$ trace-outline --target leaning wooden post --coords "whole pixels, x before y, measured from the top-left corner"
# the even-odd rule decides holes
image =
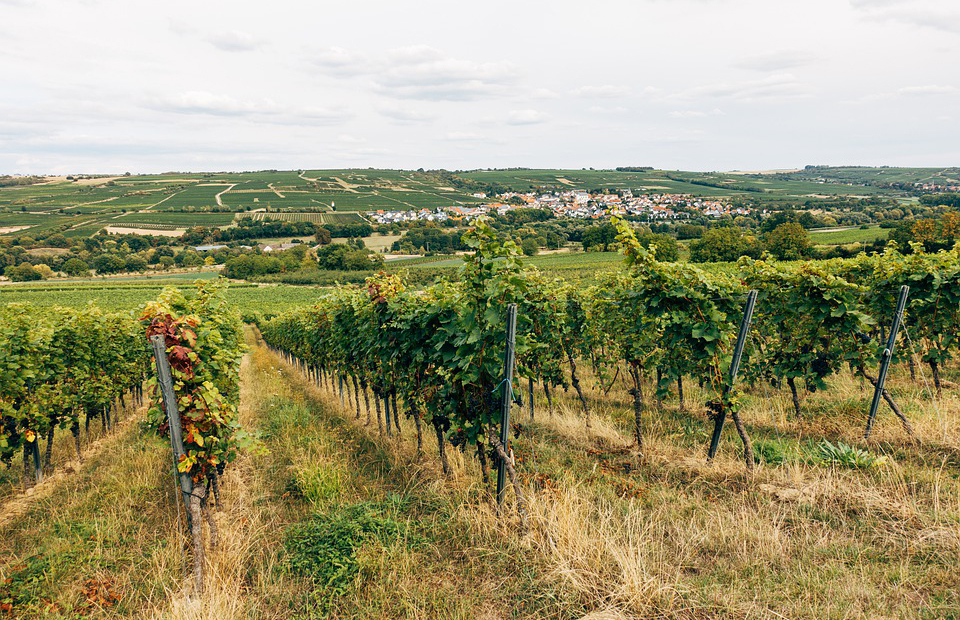
[[[909,292],[909,286],[903,285],[900,289],[896,310],[886,347],[882,354],[879,372],[875,386],[875,390],[868,414],[868,418],[864,435],[864,439],[869,438],[876,416],[880,402],[884,392],[884,385],[892,358],[897,337],[905,309]]]
[[[166,349],[164,337],[158,334],[151,337],[158,377],[158,384],[160,388],[165,412],[167,416],[175,468],[179,473],[180,485],[183,501],[188,515],[190,511],[190,499],[193,489],[193,483],[189,473],[179,472],[179,464],[182,458],[185,458],[185,451],[182,439],[182,433],[181,422],[168,359],[166,353]]]
[[[503,387],[501,415],[500,441],[502,445],[504,454],[509,454],[508,448],[510,425],[510,410],[512,402],[512,384],[515,359],[516,315],[517,308],[516,304],[510,304],[507,309],[506,346],[504,358]],[[499,505],[503,503],[507,470],[503,455],[498,461],[497,488],[497,501]]]
[[[530,377],[528,380],[529,408],[530,420],[532,422],[534,419],[535,410],[534,399],[534,378]]]
[[[737,342],[734,351],[730,369],[729,379],[723,390],[722,401],[724,401],[735,384],[752,317],[758,293],[755,289],[748,292],[747,300],[739,330]],[[720,410],[716,412],[714,429],[708,453],[708,461],[714,458],[717,451],[727,411],[721,406]]]
[[[39,444],[40,439],[39,434],[35,434],[32,448],[32,453],[34,464],[35,481],[38,485],[43,479],[43,472],[40,455]]]

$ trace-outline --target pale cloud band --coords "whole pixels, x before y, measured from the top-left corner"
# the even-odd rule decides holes
[[[0,173],[196,170],[357,166],[470,168],[506,166],[561,167],[644,165],[686,169],[787,168],[812,163],[955,165],[960,158],[960,74],[951,70],[960,54],[960,3],[950,0],[658,0],[577,2],[558,0],[545,12],[541,4],[492,0],[479,7],[424,0],[417,8],[384,0],[322,6],[279,0],[269,7],[244,0],[195,3],[177,0],[149,7],[112,0],[0,0],[0,58],[5,84],[0,94]]]

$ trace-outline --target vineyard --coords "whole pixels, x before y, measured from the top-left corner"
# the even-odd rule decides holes
[[[356,213],[286,212],[264,212],[260,211],[258,212],[237,214],[237,219],[244,217],[249,217],[254,220],[278,220],[296,222],[311,222],[317,224],[336,224],[359,223],[364,221],[362,217]]]
[[[56,430],[70,430],[77,455],[81,452],[81,424],[88,437],[91,421],[99,419],[104,431],[112,426],[125,397],[140,399],[147,372],[146,345],[130,317],[118,314],[104,314],[92,309],[81,312],[56,308],[38,311],[24,305],[13,304],[1,308],[0,315],[3,327],[0,333],[0,420],[0,459],[8,466],[18,453],[23,453],[24,485],[28,487],[42,480],[44,469],[49,471]],[[47,444],[42,456],[40,444],[44,437]]]
[[[397,395],[404,400],[405,415],[415,420],[419,445],[424,422],[455,447],[474,449],[486,476],[487,457],[513,464],[495,435],[500,420],[497,394],[503,379],[505,313],[509,303],[519,306],[516,351],[518,375],[528,383],[528,398],[532,399],[534,383],[540,384],[552,410],[551,392],[572,386],[580,399],[585,427],[591,424],[590,408],[582,392],[578,364],[588,363],[599,385],[608,393],[622,376],[632,401],[634,446],[642,455],[650,397],[660,403],[676,388],[680,408],[685,410],[684,383],[694,381],[710,395],[709,401],[694,404],[694,411],[709,410],[718,430],[729,414],[742,441],[744,466],[753,469],[756,456],[738,412],[743,392],[737,384],[737,365],[748,391],[789,389],[796,416],[802,416],[804,395],[828,389],[828,379],[845,371],[875,386],[911,436],[911,424],[875,375],[886,345],[885,326],[892,322],[899,289],[909,287],[907,345],[891,351],[894,361],[906,362],[915,377],[918,364],[928,365],[938,397],[943,391],[940,370],[957,355],[960,344],[960,264],[955,253],[900,255],[894,251],[853,262],[785,267],[747,259],[741,261],[738,275],[710,275],[686,264],[661,263],[637,242],[628,225],[618,223],[628,268],[586,291],[523,269],[513,242],[499,243],[482,223],[464,239],[477,251],[462,267],[459,284],[441,283],[425,290],[407,291],[401,276],[387,275],[368,279],[366,289],[339,289],[312,308],[285,314],[261,325],[265,342],[295,359],[317,377],[336,376],[341,390],[373,391],[379,429],[391,434],[391,400],[394,424],[398,423]],[[742,357],[734,362],[733,348],[748,290],[757,291],[756,311]],[[445,441],[440,441],[440,457],[446,471]],[[519,401],[519,384],[511,387]]]
[[[660,262],[619,222],[623,265],[600,273],[594,286],[546,275],[522,262],[518,248],[481,222],[464,238],[473,252],[464,258],[455,278],[416,288],[399,273],[376,274],[361,285],[309,290],[293,304],[240,304],[253,326],[241,328],[236,295],[276,295],[278,288],[199,286],[194,293],[128,286],[137,314],[10,303],[3,310],[3,458],[23,457],[25,485],[51,474],[50,446],[81,452],[91,462],[69,478],[42,482],[33,508],[11,517],[0,546],[0,610],[13,617],[534,617],[877,617],[948,617],[959,608],[954,567],[960,556],[960,518],[957,385],[960,313],[960,261],[955,253],[868,256],[837,262],[781,263],[744,259],[733,268],[707,272],[685,264]],[[79,445],[91,422],[112,432],[99,453]],[[868,412],[875,386],[883,405],[869,431]],[[56,429],[70,429],[78,444],[55,440]]]

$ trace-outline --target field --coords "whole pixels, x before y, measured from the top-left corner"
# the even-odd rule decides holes
[[[520,192],[535,189],[623,189],[651,193],[685,193],[710,197],[738,197],[768,201],[807,201],[833,197],[881,195],[897,200],[910,201],[911,197],[883,183],[925,181],[952,182],[958,175],[954,169],[851,168],[817,168],[794,173],[758,174],[650,170],[641,172],[620,172],[613,170],[554,170],[526,169],[469,171],[456,173],[462,181],[460,189],[450,186],[451,178],[429,172],[394,170],[353,169],[222,173],[176,173],[105,178],[75,182],[59,180],[32,186],[0,188],[0,225],[29,225],[34,233],[65,225],[71,227],[70,236],[90,235],[118,220],[126,220],[132,227],[149,228],[151,224],[178,228],[202,225],[226,225],[234,215],[252,211],[287,212],[290,218],[306,218],[308,214],[323,215],[325,221],[353,217],[355,212],[416,209],[471,205],[481,202],[471,194],[491,182]],[[208,213],[216,210],[230,213]]]
[[[881,189],[869,187],[854,187],[844,183],[826,184],[813,182],[805,178],[788,175],[775,176],[760,174],[705,173],[676,171],[652,170],[645,172],[621,172],[605,170],[490,170],[465,173],[465,177],[483,182],[503,184],[517,191],[522,191],[542,187],[557,189],[588,189],[615,188],[646,192],[687,193],[704,196],[723,197],[738,195],[746,197],[781,198],[806,198],[817,195],[843,196],[882,193]]]
[[[877,240],[886,239],[889,233],[889,229],[883,229],[876,226],[872,226],[864,230],[857,227],[842,229],[835,229],[820,231],[815,229],[810,231],[811,240],[816,244],[829,245],[844,245],[854,243],[871,243]]]
[[[36,306],[59,306],[83,308],[91,303],[105,310],[114,311],[136,310],[157,296],[162,289],[169,286],[182,287],[198,279],[207,280],[219,275],[212,272],[198,274],[189,273],[148,278],[142,276],[134,278],[112,278],[98,281],[94,279],[23,284],[0,286],[0,304],[15,303],[29,303]],[[281,285],[266,286],[234,283],[229,287],[226,298],[242,312],[269,314],[312,303],[320,293],[316,288]]]
[[[960,184],[960,167],[936,168],[865,167],[864,167],[815,167],[788,174],[789,178],[819,180],[831,183],[844,183],[854,185],[874,184],[878,185],[896,183],[932,183],[944,185]]]
[[[303,221],[316,223],[321,225],[326,224],[335,224],[358,223],[364,220],[358,213],[316,213],[308,212],[304,213],[290,212],[256,212],[254,213],[241,213],[236,215],[237,219],[244,217],[249,217],[255,220],[263,220],[267,219],[297,222]]]

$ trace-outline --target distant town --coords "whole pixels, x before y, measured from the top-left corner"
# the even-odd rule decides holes
[[[454,206],[404,211],[392,211],[378,210],[367,214],[370,219],[379,224],[389,224],[417,220],[437,221],[456,220],[471,220],[482,215],[495,212],[501,215],[518,208],[550,209],[557,218],[599,219],[613,215],[646,215],[649,219],[672,220],[689,218],[692,211],[707,217],[747,215],[751,212],[748,207],[735,206],[721,200],[709,199],[688,194],[640,194],[635,196],[631,190],[625,189],[615,193],[592,194],[583,189],[549,193],[529,193],[508,192],[496,195],[490,202],[474,206]],[[473,198],[484,199],[489,198],[485,193],[474,193]]]

